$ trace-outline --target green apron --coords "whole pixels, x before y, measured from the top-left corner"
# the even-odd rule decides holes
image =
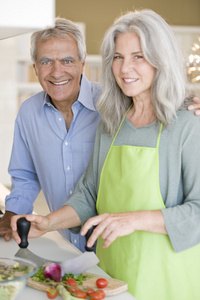
[[[122,280],[128,283],[128,290],[139,300],[200,300],[200,245],[176,254],[170,242],[168,235],[153,233],[142,231],[136,231],[130,235],[117,238],[108,248],[103,248],[103,239],[99,236],[97,246],[97,255],[100,260],[99,266],[112,277]],[[137,147],[125,145],[121,146],[114,146],[115,139],[120,129],[120,125],[107,155],[101,174],[99,190],[97,202],[97,210],[99,214],[108,213],[114,213],[143,210],[158,210],[166,208],[162,199],[159,184],[159,144],[162,128],[161,124],[158,136],[156,148],[144,147]]]

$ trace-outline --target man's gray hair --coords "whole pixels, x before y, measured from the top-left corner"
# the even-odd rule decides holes
[[[37,58],[37,56],[36,45],[38,41],[46,41],[52,39],[50,38],[65,39],[69,39],[73,38],[76,41],[78,49],[78,53],[80,61],[83,62],[85,58],[86,54],[86,49],[85,38],[84,36],[77,25],[71,21],[63,18],[56,18],[55,21],[55,25],[54,27],[34,32],[31,36],[31,44],[30,51],[32,62],[35,63]]]

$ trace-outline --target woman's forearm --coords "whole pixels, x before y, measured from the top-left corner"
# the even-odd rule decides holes
[[[148,231],[149,232],[158,233],[167,234],[167,231],[164,222],[164,218],[162,212],[159,210],[154,210],[152,211],[141,211],[133,212],[134,217],[135,229],[136,230]]]
[[[80,226],[81,225],[81,221],[78,215],[75,210],[71,207],[67,205],[66,205],[61,208],[47,215],[47,216],[49,223],[48,227],[48,231],[62,230],[63,229]]]

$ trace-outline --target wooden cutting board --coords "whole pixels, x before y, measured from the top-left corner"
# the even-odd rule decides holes
[[[98,290],[97,286],[96,285],[96,280],[99,278],[103,278],[107,279],[108,283],[107,287],[102,289],[105,292],[106,296],[110,296],[113,295],[118,294],[127,290],[129,288],[128,287],[127,283],[123,282],[123,281],[108,277],[85,272],[84,275],[90,275],[94,276],[90,278],[85,281],[82,282],[84,283],[80,286],[76,286],[79,287],[82,289],[87,288],[93,288],[94,290]],[[45,283],[42,283],[34,281],[30,278],[29,277],[27,284],[30,287],[46,292],[46,291],[49,287],[49,285]]]

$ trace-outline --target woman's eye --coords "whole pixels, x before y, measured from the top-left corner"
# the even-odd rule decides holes
[[[135,58],[137,60],[142,58],[144,57],[140,55],[136,55]]]
[[[113,57],[115,58],[113,59],[117,60],[122,59],[122,57],[118,55]]]

